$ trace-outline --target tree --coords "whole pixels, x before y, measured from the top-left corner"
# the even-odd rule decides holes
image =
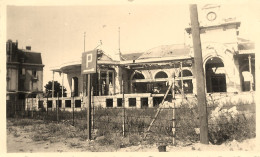
[[[54,97],[57,97],[57,93],[59,93],[59,97],[63,96],[62,95],[62,88],[61,84],[57,81],[54,81]],[[44,86],[45,88],[45,92],[50,96],[51,96],[52,90],[52,81],[50,81]],[[66,91],[67,91],[65,87],[63,87],[63,95],[65,98],[67,94]]]

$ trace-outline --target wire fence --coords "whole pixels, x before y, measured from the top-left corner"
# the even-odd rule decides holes
[[[122,136],[138,135],[144,140],[156,142],[162,142],[166,144],[180,143],[190,141],[192,142],[199,141],[199,115],[197,106],[193,99],[186,98],[181,105],[174,107],[164,107],[160,108],[156,107],[150,108],[126,108],[122,107],[118,108],[113,108],[93,107],[91,117],[92,129],[91,131],[93,140],[98,137],[116,133]],[[209,137],[211,142],[216,144],[227,139],[232,139],[247,138],[255,137],[255,103],[240,102],[234,103],[219,103],[218,100],[214,100],[213,104],[208,105],[207,109],[208,115],[208,123]],[[44,109],[36,111],[32,110],[22,110],[17,108],[9,109],[14,112],[8,114],[8,118],[14,115],[18,118],[24,118],[41,119],[47,122],[53,121],[61,123],[66,123],[74,126],[81,130],[87,130],[87,108],[81,108],[81,110],[73,111],[66,111],[59,108],[58,111],[54,108],[48,109],[49,110]],[[159,109],[160,111],[157,117],[155,116]],[[154,119],[154,122],[151,126],[151,123]],[[147,130],[150,126],[151,130]]]

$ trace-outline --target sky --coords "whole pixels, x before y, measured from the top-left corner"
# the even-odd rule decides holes
[[[85,51],[91,50],[98,46],[102,39],[102,47],[109,55],[113,56],[118,52],[119,44],[119,26],[120,28],[120,50],[124,53],[142,52],[161,45],[179,44],[183,44],[185,40],[184,33],[184,29],[188,26],[190,19],[188,4],[159,4],[153,5],[135,4],[135,1],[128,1],[127,3],[116,5],[88,5],[46,6],[19,6],[12,5],[7,6],[6,29],[7,29],[6,38],[14,41],[18,40],[18,48],[24,48],[28,45],[32,47],[32,51],[41,52],[44,66],[44,75],[43,86],[52,79],[52,75],[51,68],[59,66],[63,63],[80,60],[81,55],[84,50],[84,32],[86,32],[85,43]],[[242,23],[240,30],[242,36],[249,38],[254,34],[255,26],[251,23],[258,20],[258,7],[253,4],[240,4],[236,5],[230,4],[221,6],[225,13],[230,16],[235,16],[240,18]],[[60,76],[56,74],[54,79],[61,82]],[[199,11],[204,4],[202,4],[197,6]],[[68,88],[67,81],[64,86]]]

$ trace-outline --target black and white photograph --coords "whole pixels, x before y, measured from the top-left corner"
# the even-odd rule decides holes
[[[96,152],[166,152],[173,155],[177,152],[186,153],[212,152],[206,156],[221,155],[217,152],[236,153],[231,156],[242,156],[248,153],[252,156],[258,156],[259,145],[257,138],[257,108],[259,102],[257,95],[259,64],[257,64],[257,53],[260,49],[258,43],[260,28],[260,2],[255,1],[225,2],[212,1],[201,3],[192,2],[131,0],[96,1],[90,0],[79,3],[70,1],[48,3],[32,1],[32,2],[5,1],[1,7],[1,48],[1,67],[0,72],[2,80],[1,99],[2,112],[1,119],[3,133],[4,153],[22,155],[28,153],[60,153],[79,152],[83,153]]]

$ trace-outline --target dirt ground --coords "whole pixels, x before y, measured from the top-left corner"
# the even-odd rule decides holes
[[[52,137],[51,139],[45,140],[35,141],[32,137],[34,133],[30,131],[30,127],[34,127],[32,125],[23,127],[19,126],[7,125],[7,152],[10,153],[29,152],[33,153],[48,152],[104,152],[158,152],[158,146],[154,145],[144,145],[132,146],[124,148],[116,149],[106,146],[100,146],[94,143],[96,141],[90,141],[84,140],[77,138],[63,138],[59,137],[59,138]],[[208,145],[204,145],[199,143],[195,143],[181,144],[177,146],[167,146],[166,149],[167,152],[184,151],[244,151],[254,151],[256,144],[256,138],[250,139],[240,142],[234,141],[225,143],[221,145],[214,145],[210,144]]]

